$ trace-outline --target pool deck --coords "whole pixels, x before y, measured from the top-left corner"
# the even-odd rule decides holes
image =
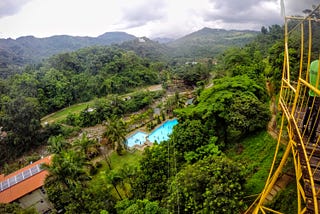
[[[142,151],[147,147],[149,147],[153,146],[153,143],[148,140],[145,140],[147,141],[142,144],[141,145],[137,144],[131,147],[132,149],[136,149]]]

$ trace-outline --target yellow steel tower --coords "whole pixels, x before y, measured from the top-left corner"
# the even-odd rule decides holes
[[[315,47],[315,43],[320,44],[320,29],[314,29],[320,26],[320,21],[315,13],[319,14],[319,5],[307,18],[295,17],[285,17],[284,58],[281,87],[279,102],[279,109],[282,114],[282,120],[278,138],[278,142],[274,158],[266,184],[260,195],[246,213],[282,213],[268,208],[265,202],[268,195],[281,175],[284,166],[288,159],[289,155],[293,156],[297,188],[298,214],[307,213],[320,213],[320,136],[319,132],[320,128],[320,112],[319,108],[320,104],[320,92],[319,88],[320,76],[320,66],[311,63],[315,60],[319,60],[320,56],[320,47]],[[300,63],[293,65],[291,51],[292,43],[299,43],[300,49]],[[286,143],[286,148],[280,162],[276,161],[279,145],[284,142]],[[313,68],[313,73],[310,72]]]

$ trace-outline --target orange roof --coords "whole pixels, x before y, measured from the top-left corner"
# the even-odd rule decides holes
[[[48,173],[45,169],[35,174],[26,179],[19,182],[0,192],[0,203],[8,203],[12,202],[37,189],[44,185],[44,181]],[[2,182],[15,176],[37,165],[42,163],[46,163],[49,164],[50,162],[51,156],[47,156],[47,157],[41,159],[17,171],[6,176],[0,176],[0,182]]]

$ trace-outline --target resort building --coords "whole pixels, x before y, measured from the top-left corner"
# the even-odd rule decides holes
[[[51,156],[48,156],[37,161],[17,171],[6,176],[4,175],[0,175],[0,203],[8,203],[17,202],[22,208],[26,208],[33,207],[40,213],[49,213],[52,207],[49,201],[48,201],[46,193],[43,187],[45,179],[48,173],[47,171],[42,169],[40,165],[44,163],[49,164]]]

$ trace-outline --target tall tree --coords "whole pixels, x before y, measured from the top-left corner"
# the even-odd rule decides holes
[[[50,165],[43,165],[43,168],[47,170],[49,174],[46,178],[45,183],[45,187],[47,191],[49,200],[52,202],[57,209],[62,209],[70,203],[78,203],[82,204],[83,202],[77,195],[80,189],[84,188],[86,185],[86,181],[91,180],[84,168],[85,164],[85,160],[83,156],[73,150],[67,150],[69,151],[64,151],[59,154],[53,155]]]
[[[70,148],[71,144],[70,144],[66,141],[62,135],[57,135],[59,136],[53,136],[48,139],[48,151],[51,153],[55,154],[59,154],[69,148]]]
[[[171,184],[170,189],[170,194],[168,202],[170,206],[170,211],[174,213],[176,212],[181,213],[239,213],[244,208],[242,199],[244,184],[244,170],[240,165],[231,161],[226,158],[211,156],[192,165],[188,165],[176,175],[174,180]]]
[[[90,160],[95,157],[99,154],[99,142],[95,139],[89,139],[86,134],[87,133],[83,133],[81,139],[75,141],[74,143],[75,149],[80,151],[84,155],[87,160]]]
[[[123,178],[121,174],[116,171],[113,170],[113,171],[107,173],[106,177],[109,183],[111,183],[117,193],[117,196],[118,194],[120,200],[122,200],[123,199],[119,191],[118,186],[123,180]]]
[[[1,116],[0,119],[0,123],[2,127],[2,131],[6,133],[6,137],[0,139],[1,146],[2,148],[0,152],[0,162],[10,159],[17,156],[26,151],[40,144],[43,139],[42,139],[40,119],[40,108],[39,104],[35,98],[18,97],[11,100],[9,97],[2,97],[2,108],[0,111]]]
[[[113,149],[119,154],[121,154],[123,150],[127,148],[127,141],[125,136],[126,132],[126,124],[123,120],[116,117],[117,116],[113,116],[107,120],[106,125],[106,130],[103,135],[103,136],[107,138],[107,144],[108,144],[112,145]]]

